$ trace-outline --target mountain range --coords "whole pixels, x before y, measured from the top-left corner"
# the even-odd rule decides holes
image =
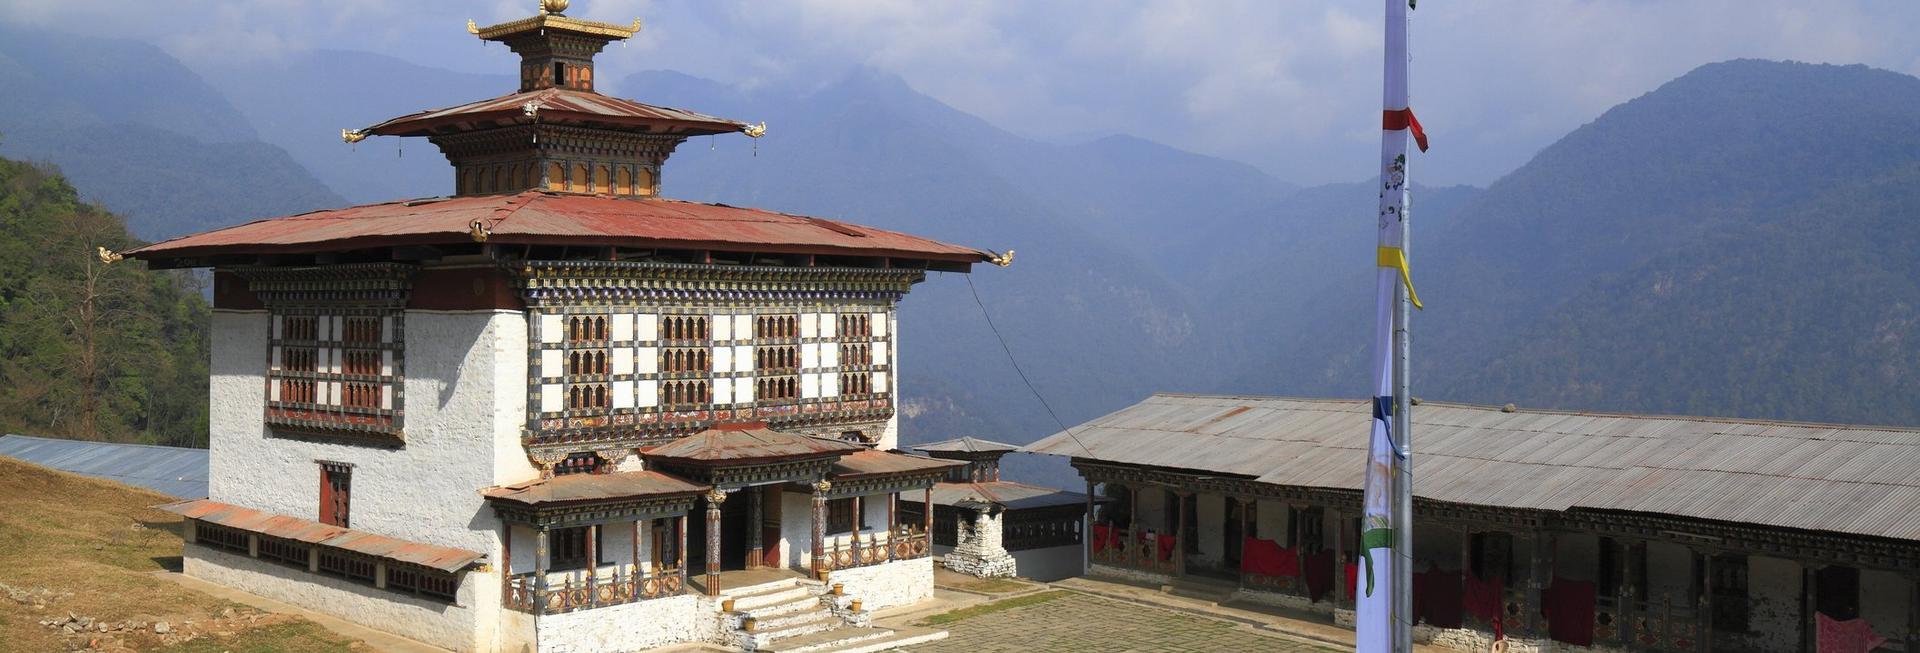
[[[1910,256],[1920,168],[1913,157],[1920,79],[1876,69],[1746,60],[1706,65],[1596,117],[1488,188],[1415,186],[1413,279],[1428,307],[1414,318],[1415,394],[1438,399],[1543,407],[1882,423],[1920,423],[1920,408],[1908,401],[1920,327],[1920,294]],[[662,176],[666,195],[838,218],[997,250],[1018,249],[1013,267],[933,276],[902,304],[903,415],[909,444],[966,434],[1021,443],[1163,391],[1361,396],[1371,316],[1374,181],[1300,188],[1251,167],[1126,135],[1063,143],[1032,140],[936,101],[889,74],[860,69],[744,88],[666,71],[643,71],[602,85],[610,94],[771,125],[767,138],[699,138],[681,145]],[[65,63],[95,80],[69,89],[16,51],[44,52],[0,39],[0,78],[23,80],[34,93],[0,105],[41,108],[0,119],[0,153],[40,152],[61,165],[84,195],[128,213],[135,232],[152,237],[327,205],[444,194],[452,175],[431,145],[380,139],[345,146],[337,130],[511,91],[510,77],[444,72],[369,53],[316,52],[195,72],[142,44],[112,43],[92,66],[74,51]],[[147,192],[128,180],[141,157],[113,164],[114,129],[154,131],[139,148],[168,155]],[[248,172],[278,176],[234,186],[222,147],[272,160]],[[268,210],[240,200],[260,184],[285,185],[287,210]],[[1057,483],[1070,480],[1057,462],[1024,462],[1010,472]],[[151,78],[138,101],[112,102],[116,75]],[[182,211],[175,198],[228,209]],[[111,111],[54,110],[112,103]]]

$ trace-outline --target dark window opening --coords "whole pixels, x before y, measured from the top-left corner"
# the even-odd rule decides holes
[[[1711,596],[1714,629],[1727,632],[1744,633],[1750,629],[1749,610],[1749,567],[1746,555],[1718,555],[1712,559]]]
[[[587,553],[588,527],[579,527],[556,529],[550,532],[550,570],[560,571],[584,569],[587,565]],[[596,566],[604,563],[604,548],[596,546]]]
[[[321,463],[321,477],[319,519],[322,523],[346,528],[350,527],[349,514],[350,503],[351,467],[335,463]]]
[[[1830,618],[1843,621],[1858,618],[1860,590],[1858,569],[1844,566],[1830,566],[1819,569],[1816,573],[1816,609]]]
[[[566,81],[565,64],[560,62],[553,63],[553,77],[555,86],[566,86]]]
[[[852,532],[855,515],[853,498],[828,500],[828,513],[827,530],[831,533]],[[863,531],[867,530],[867,521],[862,510],[860,516]]]

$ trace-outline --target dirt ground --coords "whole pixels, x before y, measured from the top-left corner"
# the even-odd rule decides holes
[[[298,617],[271,614],[195,592],[152,576],[155,571],[180,567],[181,518],[152,508],[171,499],[147,491],[55,471],[0,457],[0,651],[28,653],[73,651],[268,652],[310,653],[365,650],[364,644],[343,638]]]

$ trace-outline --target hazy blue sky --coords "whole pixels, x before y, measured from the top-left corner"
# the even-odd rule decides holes
[[[802,83],[839,76],[856,64],[897,73],[923,92],[1024,135],[1063,141],[1121,131],[1196,151],[1243,160],[1297,183],[1348,181],[1370,177],[1377,153],[1381,3],[1374,0],[1291,1],[1043,0],[952,2],[921,0],[575,0],[570,15],[621,22],[644,18],[647,29],[632,43],[604,54],[602,73],[617,78],[645,68],[666,68],[740,84]],[[1704,63],[1740,57],[1865,64],[1920,75],[1920,3],[1909,0],[1609,0],[1426,0],[1414,14],[1414,107],[1433,136],[1435,150],[1416,162],[1415,178],[1431,183],[1487,183],[1522,163],[1539,148],[1606,109]],[[500,73],[511,69],[504,47],[482,48],[463,28],[468,17],[485,23],[528,15],[536,0],[164,0],[0,0],[0,20],[151,41],[193,65],[211,56],[273,57],[289,51],[329,47],[375,51],[452,69]]]

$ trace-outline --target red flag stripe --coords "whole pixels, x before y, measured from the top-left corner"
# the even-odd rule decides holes
[[[1383,130],[1392,130],[1411,129],[1418,148],[1423,152],[1428,150],[1428,140],[1424,130],[1410,108],[1383,111]]]

